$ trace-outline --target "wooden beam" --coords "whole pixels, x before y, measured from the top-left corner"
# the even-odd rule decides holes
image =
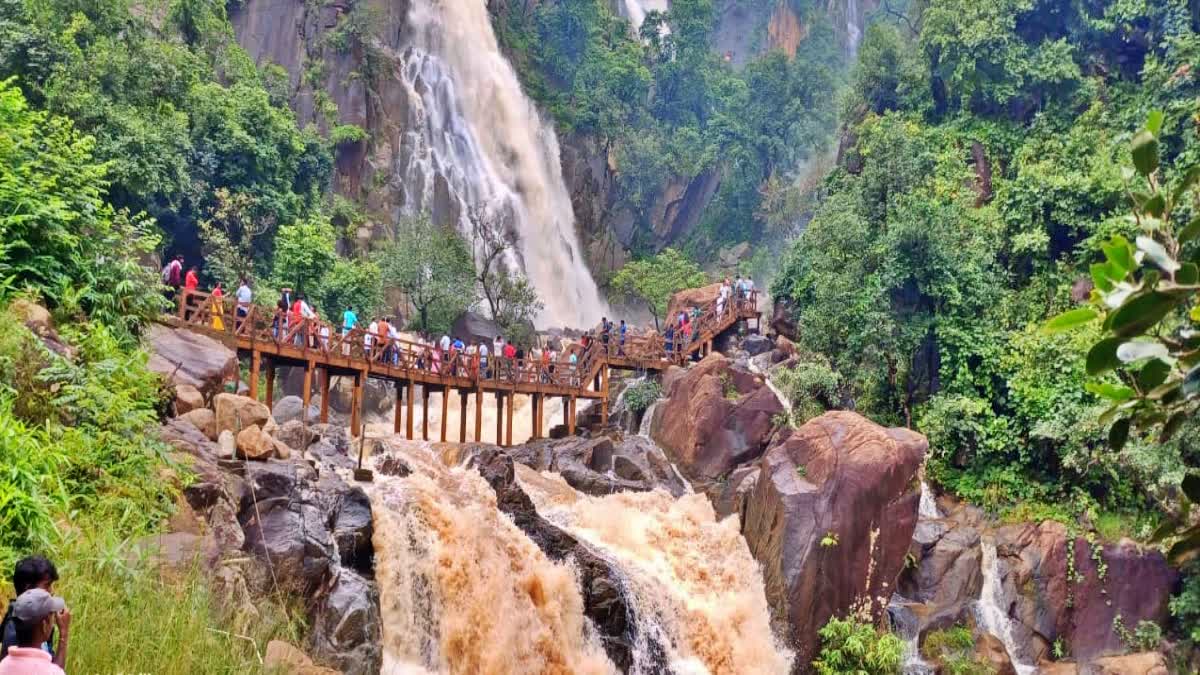
[[[415,392],[413,379],[407,380],[406,413],[406,437],[409,441],[414,439],[414,420],[413,422]]]
[[[320,423],[327,424],[329,420],[330,397],[332,373],[329,367],[324,367],[321,388]]]
[[[532,430],[532,438],[536,440],[541,437],[541,419],[540,408],[542,400],[542,395],[538,393],[534,393],[531,400]]]
[[[606,364],[601,367],[601,376],[602,382],[601,415],[600,422],[602,427],[607,425],[608,421],[608,406],[609,384],[609,370]]]
[[[507,446],[513,446],[513,427],[514,407],[515,391],[509,393],[507,399],[506,442]]]
[[[354,379],[352,399],[351,422],[351,429],[350,431],[352,438],[355,433],[361,433],[361,413],[365,372],[361,371],[356,371],[354,375]]]
[[[576,432],[576,398],[572,396],[569,400],[568,406],[569,410],[568,415],[568,434],[574,436]]]
[[[253,349],[251,359],[250,380],[249,384],[250,390],[250,397],[255,400],[258,400],[259,390],[259,384],[261,364],[261,353],[258,349]]]
[[[460,443],[466,443],[468,408],[468,402],[469,392],[466,390],[459,390],[460,400]]]
[[[422,384],[422,396],[423,400],[422,421],[422,437],[424,441],[429,441],[429,436],[428,428],[429,424],[429,399],[430,393],[428,384]]]
[[[315,369],[315,363],[311,361],[304,363],[304,371],[302,395],[302,401],[301,420],[307,424],[308,422],[307,416],[311,401],[312,381],[313,370]]]
[[[396,392],[395,399],[394,428],[394,434],[400,435],[402,428],[402,407],[404,399],[403,387],[402,383],[397,381],[395,385]]]
[[[569,427],[570,425],[569,400],[569,397],[563,397],[562,403],[563,405],[563,425]]]
[[[502,392],[497,391],[496,394],[497,418],[496,435],[496,445],[500,446],[504,445],[503,436],[504,401],[504,396]]]
[[[482,424],[483,402],[483,393],[482,389],[477,387],[475,395],[475,412],[474,441],[482,443]]]
[[[273,359],[268,359],[266,369],[266,399],[265,403],[270,411],[273,407],[273,401],[275,374],[275,365]]]
[[[440,439],[442,443],[447,442],[448,430],[448,421],[449,395],[450,389],[448,385],[443,385],[442,389]]]

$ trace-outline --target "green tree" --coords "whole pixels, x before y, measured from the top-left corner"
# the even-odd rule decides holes
[[[348,307],[353,307],[359,314],[364,316],[375,313],[383,309],[383,282],[380,267],[375,261],[368,259],[352,259],[338,258],[316,284],[316,289],[313,295],[320,311],[327,317],[335,319]]]
[[[657,328],[666,313],[671,296],[678,291],[703,285],[708,280],[697,264],[674,249],[667,248],[652,258],[632,261],[623,266],[612,279],[612,286],[617,292],[644,303],[654,317]]]
[[[273,277],[280,286],[289,286],[302,293],[310,293],[322,284],[323,277],[331,271],[331,267],[337,258],[335,233],[328,221],[321,218],[312,218],[280,227],[275,240],[275,249],[273,259]],[[339,308],[325,308],[333,312]]]
[[[871,625],[857,622],[850,618],[843,620],[832,617],[819,632],[821,640],[821,652],[813,664],[819,675],[891,675],[900,673],[904,649],[904,642],[894,635],[878,631]]]
[[[400,219],[395,225],[392,239],[375,255],[386,287],[401,290],[417,314],[411,325],[427,333],[447,332],[455,318],[476,302],[474,268],[471,253],[462,237],[453,230],[433,225],[425,215]]]

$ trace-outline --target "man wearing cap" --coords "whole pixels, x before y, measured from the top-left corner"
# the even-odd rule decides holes
[[[33,588],[22,593],[12,604],[12,617],[16,632],[17,645],[9,649],[6,657],[0,661],[0,675],[65,675],[62,668],[54,664],[49,653],[42,647],[50,638],[56,625],[67,623],[63,618],[68,616],[63,598],[55,596],[40,588]]]
[[[34,555],[24,558],[15,565],[12,578],[15,595],[19,596],[30,589],[39,588],[53,595],[53,585],[59,578],[57,570],[53,563],[43,556]],[[41,647],[51,655],[55,664],[65,668],[70,617],[68,612],[64,612],[58,619],[59,634],[57,642],[51,636]],[[0,660],[5,657],[9,648],[17,645],[17,641],[12,603],[10,603],[4,617],[0,622]]]

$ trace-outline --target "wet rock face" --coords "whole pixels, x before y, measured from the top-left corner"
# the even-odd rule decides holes
[[[583,493],[598,496],[623,491],[648,491],[661,488],[678,497],[686,492],[686,486],[661,449],[648,439],[632,436],[616,441],[606,436],[588,439],[573,437],[556,440],[540,440],[504,450],[515,461],[538,471],[552,471],[558,473],[573,487]]]
[[[715,352],[688,370],[673,368],[664,377],[664,400],[655,408],[650,426],[650,435],[667,453],[687,478],[697,482],[708,483],[724,475],[741,463],[754,460],[761,455],[775,429],[774,417],[784,410],[774,394],[759,377],[735,367],[729,359]]]
[[[1047,657],[1055,640],[1061,638],[1070,648],[1072,656],[1082,661],[1123,653],[1125,648],[1113,626],[1114,618],[1119,614],[1129,630],[1143,620],[1164,624],[1169,617],[1168,601],[1179,580],[1179,574],[1169,567],[1160,552],[1140,549],[1129,541],[1094,546],[1082,537],[1072,538],[1063,524],[1047,521],[1040,524],[1027,524],[1003,527],[996,530],[997,554],[1005,594],[1011,601],[1010,615],[1014,618],[1014,637],[1017,644],[1023,645],[1031,662]]]
[[[171,383],[195,388],[205,397],[211,397],[222,391],[225,382],[237,376],[237,354],[216,340],[189,330],[168,328],[154,323],[146,332],[145,340],[151,354],[148,364],[149,369],[166,377]]]
[[[928,446],[925,438],[906,429],[885,429],[852,412],[831,412],[810,421],[798,430],[782,433],[756,464],[760,474],[744,498],[742,530],[751,551],[763,566],[765,587],[775,623],[784,628],[797,652],[797,663],[810,663],[820,647],[817,632],[832,615],[844,615],[853,603],[867,598],[876,614],[883,612],[902,567],[916,526],[920,493],[916,475]]]

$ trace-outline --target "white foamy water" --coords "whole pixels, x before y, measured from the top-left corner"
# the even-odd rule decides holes
[[[670,6],[669,0],[622,0],[621,6],[623,15],[629,20],[635,30],[639,29],[644,21],[647,14],[651,11],[655,11],[666,12]]]
[[[983,537],[980,542],[981,552],[981,571],[983,580],[980,598],[975,605],[977,621],[982,629],[1000,639],[1006,650],[1018,675],[1032,675],[1037,672],[1037,667],[1018,661],[1018,650],[1013,636],[1012,621],[1006,610],[1007,604],[999,571],[995,541],[989,537]]]
[[[413,0],[408,18],[412,44],[397,56],[401,80],[408,86],[407,119],[400,138],[393,181],[403,195],[403,208],[410,212],[429,210],[442,222],[455,222],[470,241],[476,229],[471,217],[480,215],[502,228],[515,243],[507,263],[524,270],[546,305],[537,322],[539,326],[592,327],[607,310],[580,250],[570,197],[561,172],[559,145],[553,129],[542,121],[533,103],[522,93],[517,76],[499,49],[484,0]]]
[[[922,480],[918,516],[920,521],[941,519],[941,516],[931,489],[926,481]]]
[[[595,498],[573,491],[559,476],[518,467],[518,479],[543,516],[569,532],[619,569],[631,594],[626,599],[637,609],[642,625],[637,632],[666,652],[666,668],[675,673],[750,674],[788,673],[794,656],[773,637],[761,571],[740,533],[736,516],[718,522],[709,500],[702,495],[686,495],[676,500],[664,491],[619,493]],[[646,644],[639,644],[635,650],[634,673],[656,673],[664,671],[664,664],[656,664]]]

